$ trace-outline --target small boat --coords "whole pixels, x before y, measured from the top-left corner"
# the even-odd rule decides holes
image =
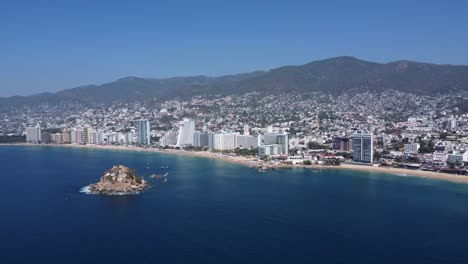
[[[167,175],[165,174],[152,174],[152,175],[149,177],[154,179],[155,178],[160,178],[167,177]]]

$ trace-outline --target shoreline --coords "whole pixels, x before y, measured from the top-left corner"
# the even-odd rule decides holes
[[[18,143],[11,143],[7,144],[0,144],[0,146],[15,146],[48,147],[77,148],[111,150],[118,150],[140,152],[148,152],[186,156],[208,158],[234,163],[250,167],[256,167],[260,166],[256,158],[239,156],[233,156],[209,152],[199,152],[168,149],[164,150],[149,148],[142,148],[130,146],[96,145],[59,144],[40,144]],[[275,165],[274,168],[294,168],[317,169],[331,169],[350,170],[370,172],[383,173],[401,177],[415,177],[428,179],[441,180],[459,183],[468,183],[468,176],[458,175],[428,171],[414,170],[399,168],[379,167],[355,164],[342,164],[338,166],[297,165],[285,165]]]
[[[248,166],[257,166],[257,158],[238,156],[233,156],[217,153],[197,151],[188,151],[169,149],[162,150],[154,148],[144,148],[129,146],[100,145],[89,145],[67,144],[40,144],[18,143],[9,143],[7,144],[0,144],[0,146],[19,146],[42,147],[50,147],[73,148],[89,149],[106,150],[116,150],[138,152],[158,153],[185,156],[208,158],[216,159],[229,162],[243,165]]]

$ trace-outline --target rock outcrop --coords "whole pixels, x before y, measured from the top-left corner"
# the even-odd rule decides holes
[[[121,165],[113,166],[113,167],[104,173],[99,182],[94,184],[89,185],[89,192],[94,194],[120,195],[125,194],[137,194],[149,187],[148,183],[142,178],[137,176],[134,170],[128,167]]]

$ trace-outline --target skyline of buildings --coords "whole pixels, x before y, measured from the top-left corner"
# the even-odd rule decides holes
[[[181,140],[192,138],[193,144],[186,144],[181,147],[197,147],[208,150],[231,151],[238,149],[256,149],[258,158],[269,157],[284,157],[288,163],[298,164],[305,160],[309,160],[322,162],[327,159],[342,159],[342,157],[329,154],[320,158],[308,152],[296,154],[298,139],[289,140],[289,135],[284,129],[268,126],[262,129],[257,128],[253,129],[254,135],[250,134],[250,127],[245,124],[241,127],[243,133],[223,131],[214,132],[209,130],[206,125],[201,125],[201,130],[195,130],[195,124],[194,120],[186,118],[179,122],[178,130],[170,130],[158,137],[150,129],[150,120],[142,119],[135,120],[136,127],[131,127],[125,132],[103,132],[88,126],[83,128],[68,128],[56,133],[51,133],[42,130],[39,124],[33,127],[27,127],[25,131],[28,142],[38,143],[77,144],[108,144],[133,145],[178,148]],[[374,164],[374,147],[381,148],[391,143],[385,134],[374,135],[363,131],[358,131],[349,136],[335,136],[329,144],[331,150],[339,152],[350,152],[353,161],[359,163]],[[434,146],[434,152],[425,156],[431,166],[442,168],[445,164],[462,164],[468,161],[468,152],[463,149],[454,149],[452,144],[448,141],[439,141]],[[421,147],[420,143],[404,143],[402,153],[391,151],[389,156],[397,157],[402,156],[407,157],[418,154]],[[154,141],[151,140],[152,135],[156,137]],[[294,153],[290,154],[290,149],[294,149]],[[181,138],[179,132],[185,133]]]
[[[205,150],[233,151],[238,148],[257,149],[257,156],[287,157],[295,163],[299,162],[300,157],[310,159],[316,147],[325,152],[338,153],[343,152],[356,161],[370,163],[383,157],[394,159],[401,156],[405,159],[413,155],[423,162],[430,164],[436,164],[440,161],[443,165],[464,159],[468,142],[461,138],[456,145],[443,138],[444,133],[462,134],[468,128],[468,115],[455,115],[445,112],[439,114],[445,116],[436,122],[433,118],[433,113],[427,108],[423,114],[408,117],[405,121],[395,122],[390,125],[397,131],[401,131],[399,135],[388,133],[375,116],[362,108],[355,109],[359,114],[343,111],[325,115],[298,114],[298,121],[285,121],[289,119],[271,119],[268,112],[243,120],[245,108],[237,106],[233,112],[227,111],[219,115],[205,115],[200,109],[208,107],[219,109],[220,105],[229,105],[238,98],[233,97],[213,100],[199,99],[191,99],[189,104],[174,100],[161,103],[156,110],[139,105],[113,109],[108,109],[101,113],[89,110],[75,119],[72,123],[58,123],[62,125],[52,126],[50,122],[43,124],[48,128],[40,133],[41,143],[110,144],[176,148],[195,147]],[[354,131],[369,131],[372,136],[372,150],[358,152],[353,146],[353,135]],[[30,125],[24,131],[27,139],[37,143],[34,126]],[[277,117],[296,113],[283,107],[279,112],[272,115]],[[433,150],[424,144],[436,139]],[[260,126],[262,117],[270,121],[269,125]],[[285,106],[292,104],[300,97],[292,97]],[[342,121],[336,121],[336,115],[341,115]],[[277,107],[271,106],[268,111],[276,111]],[[43,122],[33,119],[32,123],[38,124]],[[319,112],[324,113],[323,107]],[[241,102],[247,101],[245,97]],[[360,150],[365,149],[362,145]]]

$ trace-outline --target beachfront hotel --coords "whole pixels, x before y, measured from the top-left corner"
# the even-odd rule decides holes
[[[192,146],[194,142],[193,142],[195,130],[195,123],[193,120],[187,119],[185,118],[183,121],[179,122],[179,132],[177,142],[177,146]]]
[[[144,119],[141,119],[136,121],[137,123],[137,136],[138,144],[143,145],[150,145],[150,124],[148,120]]]
[[[38,124],[34,127],[27,127],[26,130],[26,141],[29,142],[39,143],[41,140],[41,128],[39,124]]]
[[[352,137],[353,160],[353,161],[357,162],[368,163],[373,163],[373,135],[369,133],[361,132],[363,131],[359,131],[355,133],[354,133]]]

